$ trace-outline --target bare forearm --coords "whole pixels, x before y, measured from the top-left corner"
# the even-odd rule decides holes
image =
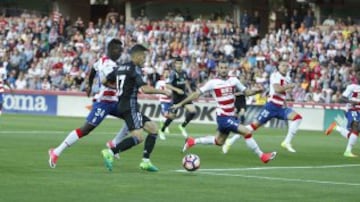
[[[188,96],[188,97],[179,103],[179,105],[183,106],[184,105],[200,97],[201,93],[197,91],[192,93]]]
[[[142,86],[141,89],[143,93],[148,94],[162,94],[166,95],[166,92],[164,90],[160,90],[152,87],[150,86]]]

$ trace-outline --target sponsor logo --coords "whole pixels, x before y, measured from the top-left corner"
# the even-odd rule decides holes
[[[46,102],[45,96],[20,95],[4,95],[4,100],[3,107],[8,110],[32,111],[39,112],[44,112],[48,110],[48,106]]]

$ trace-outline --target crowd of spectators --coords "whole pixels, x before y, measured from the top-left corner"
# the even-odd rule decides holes
[[[269,75],[276,70],[276,66],[280,60],[288,60],[290,65],[289,79],[298,84],[288,98],[297,102],[337,103],[347,84],[357,83],[354,66],[360,65],[359,52],[359,27],[350,20],[334,20],[330,17],[324,21],[324,25],[317,25],[311,10],[301,17],[296,10],[276,26],[271,28],[261,38],[259,34],[260,18],[257,10],[251,15],[246,12],[241,18],[239,27],[230,20],[212,21],[197,19],[190,21],[185,21],[183,16],[168,16],[162,21],[150,21],[144,15],[125,23],[124,16],[112,11],[104,20],[86,23],[79,17],[74,23],[57,13],[53,15],[42,17],[25,13],[16,17],[8,17],[0,16],[0,65],[8,70],[8,80],[14,89],[56,90],[67,91],[85,91],[86,85],[86,78],[93,63],[103,54],[107,42],[114,37],[120,38],[124,45],[124,51],[118,62],[124,62],[129,60],[128,49],[136,43],[145,44],[150,50],[144,66],[144,77],[150,85],[154,85],[161,77],[164,71],[172,68],[174,58],[181,57],[183,61],[183,69],[187,71],[190,79],[192,88],[196,88],[208,79],[214,77],[216,65],[220,61],[227,61],[230,67],[232,75],[239,77],[246,86],[262,85],[268,89]],[[262,104],[264,96],[250,97],[247,102]]]

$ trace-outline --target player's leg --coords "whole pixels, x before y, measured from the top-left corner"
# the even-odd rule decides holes
[[[143,154],[142,162],[140,163],[140,167],[141,169],[154,172],[160,170],[150,162],[150,156],[155,146],[157,137],[158,136],[157,131],[158,131],[158,127],[156,123],[150,120],[151,119],[146,116],[143,116],[144,124],[144,129],[148,134],[146,138],[145,139]]]
[[[298,113],[294,111],[290,108],[286,108],[282,109],[283,113],[282,117],[279,118],[281,119],[288,120],[288,132],[284,140],[281,144],[282,147],[286,149],[290,152],[295,152],[297,151],[293,148],[291,143],[302,121],[302,116]]]
[[[84,125],[82,127],[72,130],[62,142],[55,148],[51,148],[49,151],[49,164],[51,168],[55,168],[56,166],[57,160],[58,158],[64,150],[68,148],[74,144],[80,139],[86,136],[87,135],[100,124],[107,115],[109,111],[110,105],[107,103],[100,103],[96,102],[95,104],[94,102],[92,109],[89,114]]]
[[[172,105],[172,103],[166,103],[162,102],[161,105],[161,113],[164,118],[165,116],[165,121],[161,123],[161,127],[159,131],[159,136],[161,140],[165,140],[166,138],[165,133],[170,134],[169,127],[168,127],[170,123],[171,123],[175,116],[175,113],[172,113],[170,109],[170,108]],[[169,121],[166,120],[170,119],[169,120]]]
[[[245,124],[245,118],[246,108],[242,107],[241,109],[240,107],[239,116],[240,122],[241,124]]]
[[[268,121],[273,117],[273,113],[271,113],[271,108],[267,105],[265,105],[260,112],[255,120],[250,124],[245,127],[251,132],[249,133],[251,133],[256,130]],[[234,134],[232,137],[227,140],[226,141],[222,148],[223,153],[227,153],[230,149],[231,147],[237,140],[241,138],[242,137],[238,134]]]
[[[273,152],[265,153],[261,150],[254,138],[252,136],[251,130],[250,130],[245,126],[238,124],[237,131],[237,133],[241,134],[244,138],[246,144],[248,148],[254,152],[260,159],[263,163],[267,163],[271,160],[275,159],[277,152]]]
[[[125,124],[118,132],[113,139],[108,141],[106,144],[107,147],[109,148],[113,148],[118,144],[127,136],[129,131],[127,125]]]
[[[196,114],[196,110],[194,104],[190,103],[192,104],[188,104],[184,106],[186,111],[185,115],[185,119],[183,123],[178,126],[179,129],[184,137],[187,137],[188,136],[187,132],[185,128],[190,121],[194,118]]]
[[[349,122],[349,126],[350,132],[347,137],[348,139],[347,145],[344,154],[345,157],[357,157],[357,155],[353,154],[352,151],[353,146],[356,144],[359,134],[359,127],[360,113],[355,111],[350,111],[351,113],[351,119],[347,120],[351,122]]]
[[[352,125],[353,120],[354,122],[354,116],[356,120],[357,112],[351,111],[347,111],[345,114],[345,115],[347,122],[347,127],[340,126],[337,122],[338,121],[335,121],[329,125],[325,132],[326,135],[330,135],[334,129],[335,130],[338,131],[341,135],[342,136],[347,139],[348,138],[351,131]]]
[[[123,117],[125,122],[128,127],[130,136],[124,139],[118,144],[117,144],[115,148],[108,149],[103,149],[101,153],[102,153],[104,159],[105,165],[109,171],[111,171],[114,158],[114,155],[125,151],[142,142],[143,141],[142,134],[142,126],[143,128],[142,120],[142,116],[140,112],[133,111],[128,113],[124,113]]]
[[[0,93],[0,115],[2,115],[3,103],[3,93]]]
[[[165,122],[163,123],[161,129],[160,127],[159,133],[161,136],[165,136],[165,134],[164,134],[166,130],[166,127],[167,129],[175,118],[176,112],[177,111],[173,111],[169,109],[168,110]],[[171,104],[169,107],[170,109]]]

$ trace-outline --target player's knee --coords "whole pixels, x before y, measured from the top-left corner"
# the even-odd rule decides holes
[[[225,138],[221,137],[222,136],[217,136],[215,139],[215,144],[219,146],[222,146],[225,142]]]
[[[293,119],[293,121],[298,120],[302,120],[302,116],[300,114],[296,114]]]
[[[148,133],[152,133],[153,134],[157,133],[158,127],[156,123],[152,121],[149,121],[145,123],[144,128]]]
[[[352,131],[357,132],[359,132],[359,122],[355,121],[353,121],[351,125],[351,127]]]

